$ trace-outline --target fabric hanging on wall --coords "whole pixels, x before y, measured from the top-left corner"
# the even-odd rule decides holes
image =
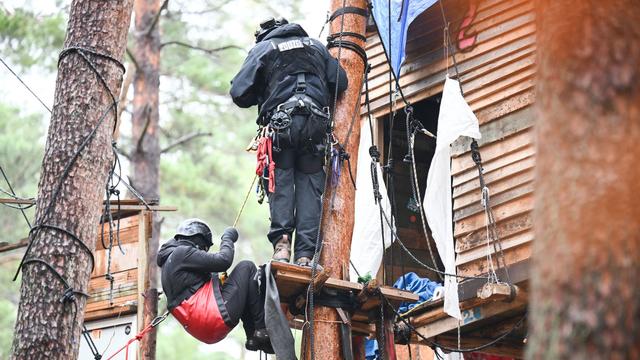
[[[449,274],[456,274],[455,259],[455,252],[453,234],[452,205],[452,191],[450,157],[450,145],[461,136],[467,136],[477,139],[481,137],[478,120],[464,99],[458,81],[451,79],[447,76],[444,86],[438,121],[436,147],[427,178],[427,186],[423,204],[428,223],[431,229],[438,251],[445,267],[445,272]],[[461,320],[458,297],[458,286],[456,277],[445,275],[444,288],[444,309],[446,313]]]
[[[372,0],[373,8],[372,12],[378,26],[379,31],[388,56],[391,49],[390,61],[395,74],[399,75],[401,66],[405,58],[405,49],[407,38],[408,29],[412,21],[427,9],[437,2],[436,0]],[[391,24],[391,46],[389,46],[389,24]],[[389,14],[389,1],[391,8],[391,14]],[[391,16],[391,20],[389,23],[389,16]]]
[[[352,237],[350,259],[350,280],[356,282],[358,277],[356,269],[362,277],[368,273],[375,279],[383,257],[384,249],[388,248],[392,242],[391,233],[389,227],[384,219],[382,220],[385,225],[381,226],[379,205],[375,202],[373,190],[373,183],[371,171],[371,158],[369,151],[372,137],[370,128],[367,120],[361,122],[361,131],[357,167],[355,201],[354,228]],[[381,167],[378,162],[376,170],[381,198],[382,207],[390,222],[391,208],[383,178]],[[383,250],[382,241],[383,235],[385,244]]]

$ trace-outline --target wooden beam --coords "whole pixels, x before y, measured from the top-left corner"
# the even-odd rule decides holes
[[[522,341],[510,340],[505,339],[491,346],[482,349],[481,352],[488,354],[519,359],[524,358],[524,344]],[[491,338],[486,338],[472,337],[462,334],[460,341],[460,345],[462,349],[469,348],[473,348],[485,345],[491,341]],[[457,348],[458,344],[458,340],[456,335],[439,335],[434,340],[435,342],[453,348]]]
[[[147,220],[146,211],[141,211],[139,215],[138,224],[138,264],[137,268],[138,274],[137,297],[137,303],[140,305],[137,309],[137,320],[138,332],[141,331],[144,326],[144,308],[145,300],[143,295],[144,289],[147,289],[149,280],[148,278],[147,265],[148,243],[146,235]],[[140,347],[138,349],[138,359],[143,359],[143,353]]]
[[[15,243],[10,243],[6,242],[0,243],[0,253],[2,253],[13,250],[28,246],[29,240],[29,238],[25,238]]]
[[[308,285],[311,278],[311,269],[307,267],[303,267],[281,262],[271,262],[272,269],[275,273],[276,281],[282,287],[288,283],[294,283]],[[419,300],[419,296],[411,292],[385,286],[380,288],[383,295],[393,302],[415,302]],[[359,292],[365,287],[362,284],[334,278],[330,276],[325,283],[326,287],[339,290]]]
[[[462,314],[463,318],[460,322],[460,326],[465,326],[485,320],[495,316],[517,311],[523,311],[527,308],[528,294],[524,291],[519,291],[515,299],[511,302],[492,301],[475,298],[461,304]],[[418,332],[425,338],[431,338],[457,328],[459,324],[458,320],[445,314],[443,308],[439,308],[435,310],[412,319],[412,323],[421,324],[415,327]]]

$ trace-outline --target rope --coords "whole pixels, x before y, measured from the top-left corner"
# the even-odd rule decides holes
[[[259,175],[255,174],[253,179],[248,191],[239,210],[233,223],[233,227],[236,227],[241,216],[247,203],[248,199],[250,195],[253,190],[255,182],[258,176]]]
[[[408,321],[395,309],[386,297],[382,296],[384,301],[394,312],[397,317],[401,321],[414,333],[421,339],[431,346],[438,347],[446,351],[466,353],[469,352],[474,352],[482,350],[494,345],[505,338],[522,325],[527,316],[525,315],[508,330],[492,340],[482,345],[471,348],[454,348],[446,346],[431,340],[425,337]]]
[[[125,354],[125,360],[128,360],[128,353],[129,353],[128,349],[131,344],[141,339],[149,332],[165,320],[169,316],[169,311],[167,311],[162,315],[157,317],[148,325],[141,331],[129,340],[125,345],[118,349],[115,353],[110,356],[107,360],[111,360],[122,351],[126,349]]]
[[[8,186],[10,191],[10,194],[5,191],[2,191],[5,193],[16,199],[19,199],[16,195],[14,190],[4,170],[0,164],[0,171]],[[28,209],[28,207],[24,208],[26,207],[19,206],[18,208],[21,212],[29,228],[31,228],[31,224],[29,220],[24,211],[26,209]]]
[[[40,103],[49,113],[52,113],[51,109],[47,106],[35,92],[24,82],[18,74],[14,72],[12,68],[0,57],[0,61],[18,80]]]

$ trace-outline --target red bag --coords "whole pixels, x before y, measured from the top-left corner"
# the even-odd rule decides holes
[[[224,339],[231,330],[225,323],[219,310],[214,294],[212,281],[207,281],[199,290],[170,312],[183,326],[188,333],[197,339],[208,344],[212,344]]]

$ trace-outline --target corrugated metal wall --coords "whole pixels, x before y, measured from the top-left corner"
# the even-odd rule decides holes
[[[494,214],[498,221],[498,230],[506,256],[507,263],[514,263],[530,257],[530,243],[533,238],[531,223],[533,169],[535,157],[531,128],[534,114],[530,106],[534,100],[533,92],[535,69],[535,24],[532,0],[479,0],[476,16],[470,30],[478,32],[475,47],[470,51],[456,54],[465,98],[479,118],[483,138],[479,142],[485,170],[485,179],[491,192]],[[485,217],[480,201],[478,174],[469,153],[469,139],[463,139],[454,145],[452,160],[455,232],[458,270],[463,275],[479,274],[487,272]],[[449,60],[444,58],[442,20],[439,9],[435,6],[418,18],[410,28],[406,62],[401,72],[400,83],[408,100],[414,103],[441,92]],[[389,100],[388,69],[378,36],[370,33],[367,49],[372,67],[370,75],[370,91],[372,110],[377,118],[388,113]],[[467,10],[468,1],[446,2],[453,29]],[[449,73],[453,75],[455,71],[450,66]],[[453,42],[457,35],[452,32]]]

